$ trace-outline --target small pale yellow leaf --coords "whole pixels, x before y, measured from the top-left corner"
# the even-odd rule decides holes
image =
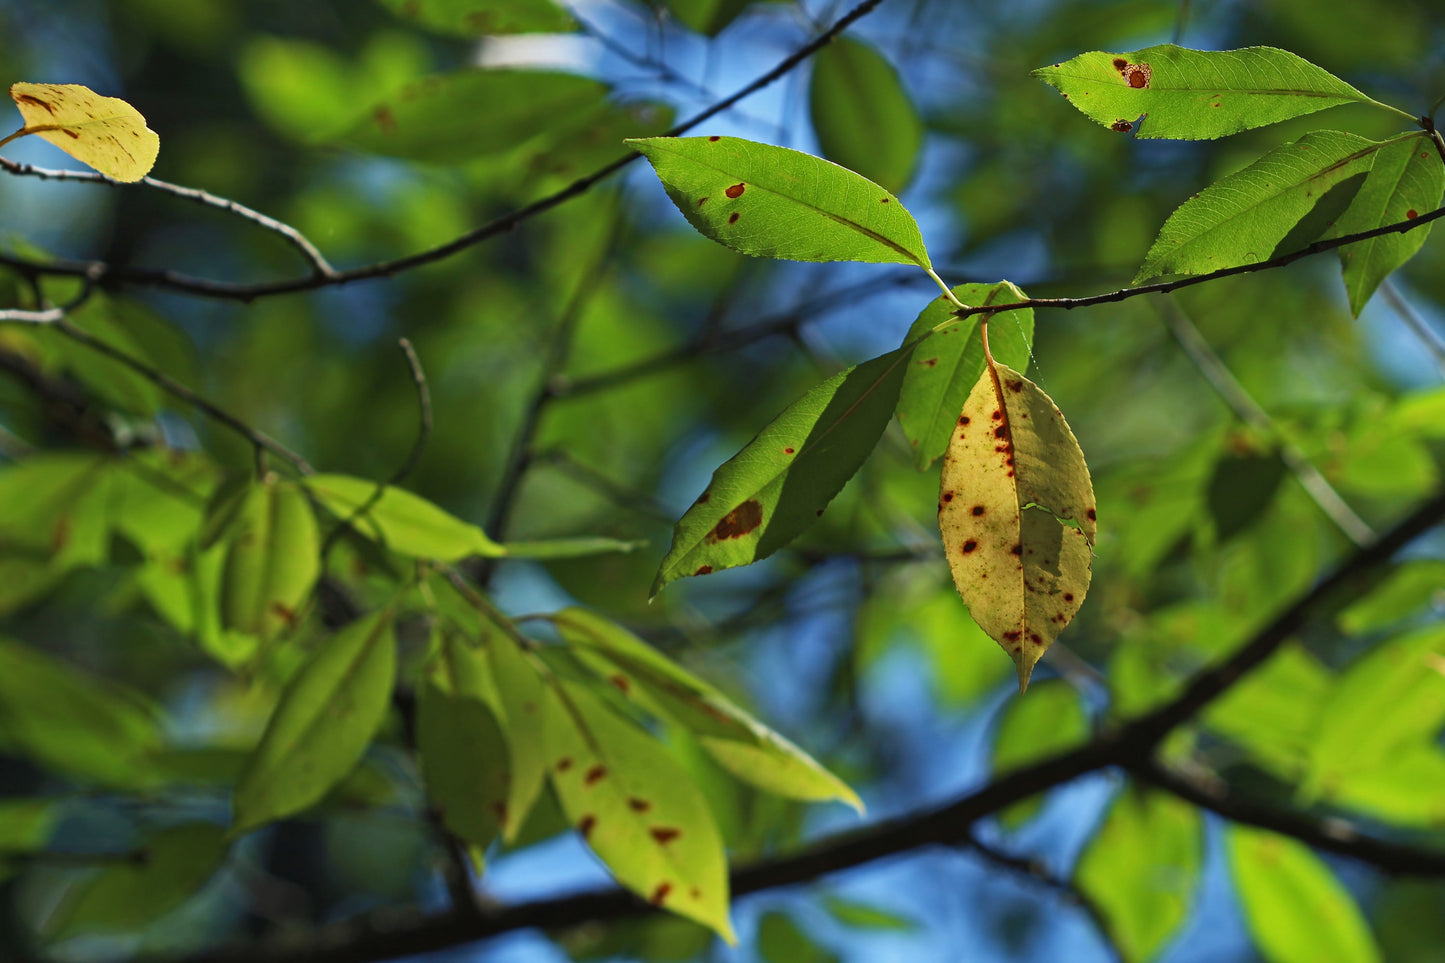
[[[124,100],[99,95],[81,85],[14,83],[9,91],[25,121],[24,132],[39,136],[101,173],[118,181],[133,182],[144,178],[154,165],[159,149],[159,136],[147,127],[144,117]]]
[[[941,473],[939,523],[954,582],[975,620],[1014,659],[1022,692],[1038,659],[1079,610],[1090,582],[1095,523],[1095,502],[1090,477],[1080,447],[1058,408],[1042,390],[1011,368],[997,363],[985,366],[956,423]]]

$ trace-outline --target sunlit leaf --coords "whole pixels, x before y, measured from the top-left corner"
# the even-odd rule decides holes
[[[941,296],[930,303],[917,318],[904,339],[904,344],[928,335],[915,349],[900,391],[897,410],[900,423],[914,451],[914,466],[923,471],[946,451],[961,408],[984,369],[984,355],[979,330],[980,315],[972,315],[929,335],[934,327],[946,321],[955,308],[947,298]],[[1028,370],[1035,319],[1031,308],[998,314],[990,329],[990,348],[995,359],[1021,372]],[[1009,281],[992,284],[965,284],[953,288],[953,292],[964,305],[972,306],[1014,303],[1027,296]]]
[[[152,779],[145,759],[161,743],[160,714],[141,694],[71,666],[27,645],[0,639],[0,740],[15,754],[26,756],[39,765],[82,780],[123,787],[147,785]]]
[[[1166,44],[1127,53],[1088,52],[1063,63],[1035,70],[1034,74],[1059,90],[1072,105],[1099,124],[1127,132],[1137,120],[1137,136],[1144,138],[1206,139],[1220,137],[1350,102],[1373,103],[1368,97],[1331,74],[1288,51],[1269,47],[1254,47],[1225,51],[1199,51]]]
[[[645,691],[652,704],[674,721],[692,731],[701,747],[730,774],[769,792],[787,797],[811,800],[838,799],[861,811],[863,805],[854,791],[793,744],[752,717],[720,693],[619,626],[594,613],[572,607],[552,617],[565,641],[600,654],[618,671],[605,674],[608,682],[628,696],[636,685]]]
[[[1384,146],[1375,154],[1371,170],[1350,205],[1326,233],[1326,237],[1343,236],[1410,219],[1438,208],[1445,191],[1445,168],[1428,134],[1422,132]],[[1428,225],[1409,232],[1389,234],[1356,243],[1340,249],[1345,285],[1352,310],[1357,316],[1381,281],[1420,250],[1432,229]]]
[[[1294,142],[1277,147],[1249,166],[1218,181],[1177,208],[1162,227],[1135,279],[1136,283],[1165,274],[1195,274],[1267,260],[1277,252],[1293,229],[1329,191],[1341,185],[1345,191],[1359,186],[1359,176],[1369,171],[1374,154],[1385,146],[1350,133],[1324,130],[1310,132]],[[1296,249],[1316,239],[1319,234],[1287,247]]]
[[[1107,922],[1110,937],[1126,963],[1138,963],[1155,958],[1184,922],[1200,879],[1204,845],[1202,820],[1196,808],[1173,797],[1130,787],[1120,794],[1110,808],[1103,823],[1081,855],[1075,871],[1075,882],[1098,905]]]
[[[1445,627],[1434,625],[1373,647],[1341,673],[1322,706],[1311,744],[1312,752],[1305,792],[1327,791],[1334,782],[1356,770],[1369,770],[1398,746],[1417,740],[1420,734],[1437,732],[1445,722]]]
[[[1341,630],[1350,634],[1358,634],[1388,627],[1417,614],[1427,605],[1445,609],[1445,559],[1412,559],[1400,563],[1370,592],[1340,613],[1337,620]]]
[[[572,74],[539,71],[471,69],[419,79],[373,107],[366,118],[339,139],[342,144],[374,153],[442,164],[453,164],[514,148],[553,128],[578,120],[603,103],[608,89],[600,82]]]
[[[167,828],[144,841],[141,851],[142,858],[132,861],[118,860],[74,887],[48,922],[51,935],[62,938],[86,932],[120,932],[132,930],[158,919],[196,894],[221,865],[228,848],[224,828],[208,823],[189,823]]]
[[[1397,825],[1437,830],[1445,827],[1445,751],[1418,732],[1416,742],[1392,746],[1390,751],[1367,767],[1339,774],[1322,793],[1322,799],[1332,805],[1364,813],[1378,820],[1386,820]]]
[[[902,191],[912,175],[923,138],[923,125],[893,65],[872,47],[845,35],[836,39],[814,55],[810,91],[810,113],[823,155],[893,192]]]
[[[1241,746],[1256,764],[1285,779],[1297,779],[1307,763],[1319,730],[1319,714],[1334,681],[1333,674],[1298,643],[1286,643],[1262,666],[1239,681],[1207,709],[1204,718],[1209,728]]]
[[[145,119],[134,107],[120,99],[98,95],[82,85],[15,83],[10,86],[10,94],[25,121],[25,131],[39,136],[106,176],[125,182],[139,181],[149,173],[158,155],[160,137],[147,127]]]
[[[649,159],[672,201],[700,233],[732,249],[753,256],[805,261],[853,260],[884,263],[914,263],[928,268],[930,262],[915,220],[892,194],[858,174],[812,155],[737,138],[717,137],[651,138],[626,141]]]
[[[564,32],[575,28],[575,22],[565,9],[548,0],[379,0],[400,18],[441,34],[464,37],[534,32]]]
[[[735,941],[728,915],[728,881],[722,841],[705,798],[682,767],[658,741],[618,715],[581,686],[555,680],[545,700],[543,734],[551,781],[566,816],[621,884],[655,905],[708,925],[731,943]]]
[[[912,349],[898,349],[849,369],[814,387],[777,416],[750,443],[715,471],[708,487],[675,525],[671,547],[660,566],[650,593],[654,596],[668,583],[684,576],[702,575],[766,558],[812,525],[873,450],[894,409]]]
[[[1071,685],[1061,680],[1050,680],[1037,685],[1028,699],[1015,699],[1006,705],[1000,717],[994,739],[992,764],[995,773],[1003,773],[1069,748],[1086,740],[1089,734],[1088,720],[1078,694]],[[1036,797],[1003,810],[997,818],[1006,829],[1016,829],[1037,814],[1043,801]]]
[[[358,531],[390,551],[413,557],[452,561],[471,556],[497,557],[505,551],[490,539],[480,527],[456,518],[431,502],[403,489],[345,475],[312,475],[302,482],[317,500],[340,519],[348,520],[365,506],[365,511],[351,523]]]
[[[320,542],[314,513],[305,493],[296,483],[267,480],[250,487],[230,529],[222,582],[221,607],[224,627],[267,638],[294,627],[320,571]]]
[[[1377,963],[1381,957],[1365,918],[1356,903],[1323,861],[1301,842],[1269,832],[1236,825],[1230,827],[1225,835],[1231,873],[1238,890],[1246,922],[1260,951],[1269,963],[1314,963],[1323,959],[1345,963]]]
[[[1038,659],[1079,610],[1090,582],[1092,547],[1096,529],[1093,489],[1081,449],[1062,414],[1045,393],[1013,369],[998,363],[981,374],[958,418],[940,476],[939,522],[945,550],[956,585],[975,620],[1014,659],[1022,692]]]
[[[239,778],[233,797],[233,835],[300,811],[317,802],[357,764],[387,712],[396,671],[396,643],[393,631],[393,612],[384,609],[359,620],[324,640],[309,660],[288,683],[260,741]]]

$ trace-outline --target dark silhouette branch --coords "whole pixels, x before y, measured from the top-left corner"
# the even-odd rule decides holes
[[[266,297],[391,276],[445,259],[493,237],[510,231],[524,222],[582,194],[642,156],[631,151],[556,192],[506,214],[441,245],[406,256],[325,274],[315,274],[272,282],[245,283],[207,279],[165,269],[115,267],[104,262],[58,259],[47,263],[1,254],[0,263],[28,276],[89,276],[101,284],[150,286],[203,297],[246,302]],[[873,11],[883,0],[863,0],[819,35],[742,88],[668,130],[663,136],[680,136],[790,73],[859,19]]]

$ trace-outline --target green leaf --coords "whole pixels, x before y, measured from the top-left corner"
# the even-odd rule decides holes
[[[146,762],[148,754],[159,747],[162,737],[158,712],[141,694],[80,670],[32,648],[13,641],[0,639],[0,739],[12,752],[25,755],[43,767],[84,780],[117,787],[144,786],[152,781]]]
[[[1381,957],[1360,908],[1326,865],[1312,851],[1298,841],[1269,832],[1236,825],[1227,829],[1226,844],[1232,873],[1248,927],[1262,953],[1270,963],[1313,963],[1326,959],[1343,963],[1377,963]]]
[[[1243,747],[1255,762],[1278,777],[1297,781],[1310,755],[1317,733],[1321,709],[1335,680],[1332,673],[1298,643],[1290,642],[1281,647],[1264,665],[1239,681],[1207,709],[1204,718],[1209,728]]]
[[[790,914],[777,910],[768,910],[758,920],[757,945],[759,954],[766,963],[838,963],[840,958],[834,953],[822,946],[809,934],[801,928]]]
[[[924,127],[893,65],[871,46],[843,35],[814,55],[810,91],[810,113],[822,152],[828,159],[857,172],[896,194],[904,188],[912,175],[923,140]]]
[[[1415,559],[1403,562],[1391,570],[1380,583],[1361,599],[1352,604],[1339,615],[1337,621],[1341,631],[1354,635],[1386,628],[1414,615],[1427,605],[1445,606],[1445,559]]]
[[[1347,210],[1335,222],[1325,237],[1342,236],[1400,222],[1437,209],[1445,192],[1445,169],[1428,134],[1420,132],[1388,144],[1376,153],[1371,170]],[[1387,276],[1410,259],[1423,245],[1432,227],[1426,226],[1407,233],[1389,234],[1356,243],[1339,249],[1344,279],[1352,311],[1357,317],[1376,288]]]
[[[39,136],[104,175],[123,182],[139,181],[149,173],[158,155],[160,137],[146,125],[145,118],[133,107],[122,99],[100,96],[82,85],[15,83],[10,86],[10,94],[25,121],[25,131]]]
[[[703,681],[688,672],[615,623],[585,609],[568,608],[551,617],[563,639],[571,645],[602,655],[618,672],[603,673],[608,682],[635,699],[634,686],[641,688],[649,698],[648,710],[660,710],[666,717],[693,732],[702,748],[729,773],[768,792],[786,797],[808,800],[838,799],[861,812],[864,807],[855,792],[803,751],[755,719]]]
[[[615,553],[629,553],[650,543],[643,541],[629,541],[597,536],[574,537],[531,541],[509,542],[500,545],[501,553],[513,558],[529,558],[543,560],[568,559]]]
[[[546,765],[540,722],[540,713],[546,694],[544,683],[535,665],[519,648],[517,644],[497,631],[488,629],[478,640],[478,649],[483,652],[498,694],[499,716],[511,766],[506,814],[502,826],[504,840],[509,844],[517,844],[527,816],[537,802],[545,783]],[[479,698],[484,685],[462,681],[462,690]],[[454,656],[454,666],[464,666],[465,660]]]
[[[860,175],[812,155],[732,137],[658,138],[627,140],[627,144],[647,157],[674,203],[693,226],[704,235],[742,254],[802,261],[854,260],[881,263],[910,263],[930,269],[931,265],[916,222],[895,196]]]
[[[924,308],[904,339],[905,344],[924,338],[913,350],[913,358],[902,383],[897,408],[900,423],[914,451],[915,467],[924,471],[946,451],[962,406],[982,373],[985,362],[979,327],[980,315],[969,316],[929,335],[933,328],[947,320],[956,308],[942,295]],[[990,328],[990,347],[995,359],[1019,371],[1026,371],[1031,355],[1034,321],[1033,309],[1021,309],[997,315]],[[1027,296],[1011,282],[1003,281],[992,284],[965,284],[953,288],[954,295],[965,305],[974,306],[1014,303]]]
[[[109,458],[101,455],[71,453],[37,454],[0,470],[0,502],[6,509],[0,521],[0,612],[11,611],[49,589],[65,572],[106,561],[111,526]]]
[[[1397,745],[1369,767],[1342,774],[1329,785],[1324,797],[1330,804],[1365,813],[1376,819],[1403,826],[1437,830],[1445,828],[1445,752],[1431,741],[1435,734],[1420,731],[1414,744]]]
[[[1167,44],[1128,53],[1090,52],[1032,73],[1060,91],[1074,107],[1104,126],[1127,131],[1136,120],[1139,138],[1213,139],[1351,102],[1374,103],[1369,97],[1320,68],[1287,51],[1269,47],[1252,47],[1227,51],[1198,51]]]
[[[1013,369],[998,363],[984,370],[965,403],[947,452],[940,479],[939,526],[954,582],[974,619],[1015,661],[1021,692],[1025,689],[1035,663],[1079,610],[1089,585],[1096,524],[1092,485],[1081,449],[1060,411],[1042,390]]]
[[[605,103],[607,87],[600,82],[572,74],[540,71],[471,69],[423,78],[373,106],[366,118],[339,139],[341,144],[373,153],[441,164],[454,164],[509,150],[557,127],[583,120]]]
[[[9,855],[25,855],[43,850],[49,840],[57,822],[56,805],[49,799],[12,798],[0,799],[0,883],[4,883],[14,875],[18,868],[5,858]]]
[[[268,639],[294,626],[320,572],[320,541],[315,517],[305,492],[296,483],[267,480],[251,487],[229,531],[221,595],[221,610],[224,627]]]
[[[1277,452],[1242,453],[1227,449],[1216,463],[1207,488],[1207,506],[1215,524],[1216,539],[1223,542],[1244,531],[1260,518],[1270,505],[1288,471],[1284,461]]]
[[[261,739],[240,776],[233,796],[233,836],[298,812],[321,800],[358,763],[386,714],[396,673],[396,643],[393,631],[394,613],[388,609],[366,616],[324,640],[286,687]]]
[[[621,884],[659,907],[708,925],[730,943],[736,942],[728,916],[728,880],[722,841],[706,799],[684,769],[658,741],[612,711],[585,688],[555,680],[544,701],[543,736],[551,780],[564,813]]]
[[[507,814],[509,756],[506,743],[495,714],[484,700],[471,698],[428,681],[422,684],[417,706],[417,746],[428,796],[447,828],[459,837],[484,848],[492,842]]]
[[[910,917],[876,905],[827,893],[822,899],[822,906],[835,920],[843,925],[859,929],[904,932],[917,932],[920,923]]]
[[[994,738],[992,765],[994,772],[1000,774],[1069,748],[1086,740],[1089,735],[1089,724],[1077,692],[1063,680],[1050,680],[1037,685],[1029,698],[1011,700],[1002,712]],[[1005,809],[999,815],[999,821],[1007,829],[1016,829],[1035,816],[1042,805],[1042,799],[1036,797]]]
[[[1121,793],[1110,808],[1103,823],[1081,855],[1075,873],[1075,883],[1096,903],[1107,921],[1109,935],[1125,963],[1139,963],[1157,956],[1186,919],[1200,877],[1203,858],[1203,826],[1198,809],[1163,793],[1146,792],[1131,786]]]
[[[1247,167],[1218,181],[1180,206],[1166,221],[1136,276],[1136,283],[1167,274],[1194,274],[1263,261],[1282,251],[1283,243],[1291,231],[1331,189],[1369,170],[1374,154],[1386,146],[1346,132],[1322,130],[1310,132],[1297,141],[1277,147]],[[1290,247],[1295,250],[1316,238],[1309,237]]]
[[[306,477],[303,483],[322,505],[342,520],[350,519],[365,505],[367,510],[352,523],[361,534],[393,552],[411,557],[453,561],[472,556],[497,557],[507,552],[490,539],[480,527],[456,518],[431,502],[403,489],[349,476],[324,474]]]
[[[396,16],[437,33],[461,37],[475,37],[534,32],[566,32],[575,29],[576,23],[566,10],[549,0],[379,0]]]
[[[1418,740],[1422,733],[1435,733],[1445,722],[1445,627],[1434,625],[1376,646],[1351,664],[1338,678],[1321,709],[1311,744],[1310,770],[1302,791],[1307,794],[1329,790],[1333,784],[1351,772],[1371,769],[1398,746]]]
[[[850,368],[816,386],[778,415],[750,443],[715,471],[708,487],[675,525],[672,543],[649,592],[654,596],[667,584],[681,577],[706,574],[764,559],[812,525],[873,450],[894,409],[912,349],[899,349]]]
[[[161,917],[196,894],[222,864],[229,846],[223,828],[209,823],[190,823],[166,828],[145,841],[142,862],[117,862],[99,871],[71,890],[47,925],[52,938],[65,938],[85,932],[121,932],[134,930]]]
[[[663,5],[682,23],[690,29],[710,37],[716,36],[743,12],[754,0],[662,0]]]

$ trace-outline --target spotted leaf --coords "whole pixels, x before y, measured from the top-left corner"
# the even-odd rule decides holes
[[[912,347],[906,346],[844,371],[812,389],[787,408],[736,455],[716,470],[708,487],[675,525],[672,544],[656,575],[651,592],[654,597],[666,584],[679,578],[745,565],[769,556],[814,523],[875,447],[895,406]]]
[[[224,628],[264,637],[274,636],[293,627],[319,573],[320,542],[315,516],[305,494],[295,483],[267,480],[250,487],[227,530],[229,538],[222,579],[221,606]]]
[[[101,173],[118,181],[133,182],[144,178],[154,165],[159,149],[159,136],[147,127],[144,117],[124,100],[99,95],[81,85],[14,83],[9,90],[25,122],[24,132],[39,136]]]
[[[728,915],[728,880],[721,836],[704,795],[678,761],[657,740],[611,710],[584,687],[554,680],[545,699],[543,737],[551,781],[564,814],[621,884],[655,905],[705,924],[730,942],[736,942]]]
[[[1201,51],[1165,44],[1129,53],[1087,52],[1063,63],[1035,70],[1033,74],[1059,90],[1074,107],[1101,125],[1123,132],[1134,131],[1139,138],[1213,139],[1351,102],[1374,103],[1369,97],[1321,68],[1285,50],[1263,46],[1224,51]]]
[[[931,266],[916,222],[894,195],[855,172],[809,154],[737,138],[715,136],[687,138],[658,137],[628,140],[627,144],[647,157],[674,203],[698,232],[738,252],[754,256],[803,261],[854,260],[881,263],[908,263]]]
[[[941,475],[939,523],[954,582],[976,621],[1014,659],[1022,692],[1038,659],[1079,610],[1090,582],[1092,547],[1096,531],[1093,488],[1081,449],[1058,408],[1044,392],[1010,367],[996,363],[986,367],[964,405],[947,452]]]
[[[915,465],[921,472],[933,464],[947,449],[958,413],[985,365],[977,315],[963,318],[939,330],[932,330],[949,318],[955,308],[946,297],[938,297],[923,310],[904,339],[904,344],[923,339],[915,349],[900,391],[897,408],[900,423],[913,451]],[[1021,309],[998,315],[990,333],[993,356],[1020,371],[1028,370],[1034,326],[1033,309]],[[954,287],[953,293],[964,305],[975,306],[1012,303],[1025,298],[1024,292],[1008,281],[991,284],[967,284]]]
[[[300,811],[320,801],[358,763],[387,712],[396,673],[396,647],[391,610],[382,610],[359,620],[324,640],[308,661],[288,683],[259,742],[238,779],[233,798],[233,833],[240,833]]]
[[[1334,237],[1370,230],[1384,225],[1409,220],[1438,207],[1445,192],[1445,170],[1428,134],[1422,132],[1385,144],[1374,156],[1370,172],[1346,209],[1323,236]],[[1412,257],[1424,243],[1431,229],[1428,225],[1404,234],[1389,234],[1359,242],[1339,249],[1344,279],[1352,310],[1357,316],[1382,280]]]
[[[615,623],[587,610],[569,607],[552,618],[564,640],[584,654],[601,656],[595,664],[601,677],[634,701],[690,730],[707,753],[733,776],[776,795],[807,800],[839,799],[861,812],[864,806],[855,792],[801,749],[766,726],[714,689]]]
[[[546,776],[540,721],[545,692],[544,685],[536,667],[514,642],[493,629],[486,629],[480,636],[475,650],[485,656],[484,663],[476,664],[460,656],[453,658],[463,690],[480,694],[488,684],[494,685],[498,701],[490,702],[501,723],[510,761],[506,814],[502,821],[503,839],[509,843],[516,840],[526,818],[542,790]]]

